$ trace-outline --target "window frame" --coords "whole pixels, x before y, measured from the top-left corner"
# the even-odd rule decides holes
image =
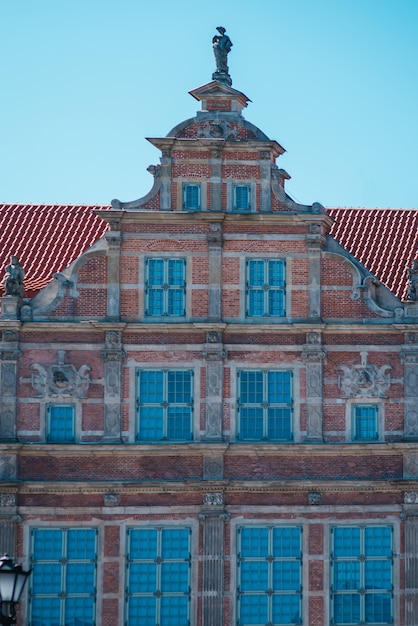
[[[352,426],[353,440],[355,441],[368,442],[379,441],[379,408],[378,404],[372,403],[362,402],[364,403],[352,403],[351,407],[352,413]],[[363,427],[358,428],[358,421],[362,417],[357,415],[357,410],[366,409],[374,409],[374,436],[362,436],[360,431]],[[372,428],[367,428],[370,430]]]
[[[237,387],[236,400],[237,422],[237,440],[241,442],[259,442],[263,443],[268,442],[291,443],[294,441],[294,395],[293,391],[294,383],[294,375],[293,370],[287,369],[237,369]],[[274,409],[287,409],[289,413],[288,419],[289,421],[288,436],[276,438],[269,436],[269,411],[270,407]],[[288,381],[283,381],[283,385],[287,384],[290,388],[289,393],[289,402],[279,401],[273,402],[269,401],[269,380],[270,374],[277,374],[288,375]],[[262,437],[251,437],[243,436],[243,413],[247,408],[249,416],[251,407],[253,410],[257,409],[262,411]],[[248,375],[248,380],[247,385],[251,385],[250,375],[261,374],[262,380],[262,398],[260,402],[248,402],[241,400],[244,393],[249,395],[250,391],[243,388],[243,374]],[[279,414],[276,419],[280,419]],[[260,417],[256,417],[258,422]],[[280,418],[284,421],[285,417]]]
[[[188,211],[202,211],[202,184],[197,182],[182,182],[182,206],[183,210]],[[187,195],[188,189],[193,187],[197,189],[197,193],[198,197],[197,206],[189,206]]]
[[[34,623],[34,602],[39,599],[42,607],[42,598],[46,603],[46,607],[52,607],[52,602],[54,598],[59,614],[59,623],[66,623],[70,616],[67,613],[67,602],[69,598],[74,600],[86,598],[92,598],[91,605],[89,609],[89,616],[92,626],[96,625],[97,599],[98,558],[98,529],[93,527],[68,526],[68,527],[35,526],[30,528],[30,544],[31,564],[33,572],[29,579],[29,624]],[[79,533],[93,532],[94,549],[89,557],[86,552],[85,558],[68,558],[71,550],[69,539],[70,533]],[[52,551],[59,550],[54,542],[52,533],[61,533],[60,541],[61,545],[60,555],[53,558],[38,558],[35,549],[36,533],[51,533]],[[68,580],[75,581],[81,572],[87,573],[90,568],[88,583],[85,579],[82,585],[83,591],[74,592],[69,591]],[[48,582],[48,576],[51,585],[57,585],[57,591],[45,593]],[[38,583],[43,592],[34,591]],[[59,580],[56,574],[59,568],[60,575]],[[75,611],[74,618],[81,617]],[[38,567],[40,582],[37,583]],[[67,575],[70,570],[74,570],[72,575]],[[75,601],[73,609],[77,609]],[[59,590],[56,582],[59,581]],[[45,574],[41,575],[44,568]],[[43,615],[42,620],[47,619]]]
[[[268,258],[259,257],[255,258],[245,258],[245,314],[247,318],[284,318],[286,314],[286,263],[285,259],[277,258]],[[251,265],[257,263],[263,263],[263,285],[254,285],[250,283],[255,280],[251,278]],[[270,271],[270,266],[275,263],[280,264],[282,276],[282,283],[278,285],[271,284]],[[274,304],[271,300],[271,296],[276,292],[281,293],[282,303],[280,313],[271,312]],[[263,311],[258,314],[254,309],[254,305],[251,301],[253,296],[255,298],[258,294],[262,295],[262,301]]]
[[[64,444],[70,444],[75,443],[76,439],[76,407],[74,404],[60,403],[48,403],[46,406],[46,439],[47,443]],[[55,408],[56,410],[63,409],[71,409],[72,413],[72,437],[60,439],[52,436],[51,433],[51,421],[53,418],[52,413]]]
[[[160,623],[162,603],[163,599],[187,597],[187,619],[179,622],[179,626],[189,626],[191,622],[192,604],[192,526],[159,526],[128,526],[126,534],[126,549],[125,572],[126,580],[124,606],[124,624],[127,626],[131,623],[129,609],[129,601],[133,598],[146,598],[155,600],[155,612],[152,623]],[[168,564],[172,581],[175,571],[174,567],[170,572],[170,565],[176,564],[180,565],[185,562],[188,564],[187,571],[187,593],[179,587],[175,590],[163,590],[164,578],[164,565]],[[187,555],[170,558],[164,556],[164,534],[179,532],[187,532]],[[134,551],[132,545],[134,533],[137,533],[139,538],[140,533],[156,533],[156,544],[155,557],[151,553],[150,549],[148,554],[140,558],[139,553],[137,558],[130,558]],[[137,591],[131,591],[130,580],[133,568],[136,564],[137,576],[140,572],[141,564],[148,566],[143,568],[145,572],[146,585],[150,585],[150,589]],[[153,568],[155,568],[155,586],[151,587],[150,580],[153,574]],[[140,618],[142,624],[143,616],[136,615],[136,619]],[[152,545],[148,538],[147,549]],[[178,566],[178,572],[182,569]],[[160,585],[159,590],[156,586]]]
[[[356,626],[362,624],[394,624],[394,529],[392,524],[380,524],[354,525],[347,524],[330,528],[331,536],[330,565],[330,593],[331,623],[340,626]],[[367,614],[367,599],[374,596],[389,596],[390,608],[390,621],[372,620],[366,620]],[[336,555],[336,542],[335,538],[336,532],[344,530],[358,531],[359,537],[359,550],[357,555],[349,554]],[[375,529],[389,530],[390,544],[390,550],[388,554],[384,554],[383,548],[381,554],[367,554],[366,533]],[[379,576],[384,577],[383,567],[374,570],[368,565],[374,563],[390,562],[389,572],[390,586],[386,587],[367,588],[367,575],[377,581]],[[351,607],[351,621],[336,616],[336,599],[353,596]],[[335,588],[336,583],[342,585],[338,578],[339,572],[344,573],[344,568],[347,575],[352,577],[345,583],[346,589]],[[345,540],[342,551],[348,552],[356,549]],[[354,621],[353,613],[357,608],[354,604],[358,605],[358,620]],[[371,548],[376,550],[377,545],[381,547],[376,540]],[[348,609],[341,604],[340,612]],[[359,581],[357,586],[355,578]],[[353,602],[355,597],[358,602]]]
[[[232,211],[237,212],[250,213],[252,210],[252,188],[250,184],[246,183],[234,183],[232,186]],[[237,195],[237,189],[243,189],[244,187],[247,191],[247,204],[246,208],[238,206]]]
[[[262,524],[237,526],[236,533],[236,560],[237,578],[236,600],[237,606],[237,624],[244,626],[255,623],[251,621],[243,621],[242,598],[248,597],[248,608],[252,598],[256,607],[256,597],[266,597],[265,607],[267,612],[267,619],[261,623],[292,625],[296,623],[302,624],[303,578],[303,525],[283,525],[267,523]],[[267,531],[267,551],[251,555],[243,555],[243,531]],[[275,621],[274,608],[278,608],[277,601],[281,598],[288,600],[289,596],[297,597],[298,603],[298,622],[292,621]],[[279,553],[280,548],[284,551],[287,547],[291,553],[293,549],[291,537],[286,537],[285,531],[298,531],[298,545],[297,554],[284,555]],[[275,534],[282,530],[281,543],[275,553],[274,544]],[[295,575],[296,569],[298,578],[297,588],[291,588],[289,582]],[[282,589],[278,584],[274,584],[274,578],[281,574]],[[250,540],[247,545],[254,545],[254,552],[258,550],[255,542]],[[262,583],[263,574],[267,578],[264,589]],[[251,578],[251,574],[259,575],[256,582]],[[248,585],[248,589],[243,590],[244,583]],[[299,564],[297,568],[291,566],[295,563]],[[242,564],[249,564],[245,569]],[[288,588],[283,588],[287,585],[284,581],[288,582]],[[255,563],[252,569],[250,563]]]
[[[187,283],[186,279],[187,261],[185,257],[167,257],[158,256],[154,257],[146,257],[144,262],[145,278],[144,284],[145,298],[145,316],[149,318],[178,318],[186,316],[186,291]],[[149,282],[152,278],[150,269],[153,262],[161,262],[163,265],[163,279],[160,285]],[[182,274],[181,283],[176,284],[176,282],[170,281],[170,263],[182,261]],[[174,312],[170,313],[170,299],[176,291],[182,292],[182,313]],[[161,294],[162,308],[162,312],[152,312],[158,303],[151,304],[151,291],[157,292]]]
[[[191,368],[168,368],[160,367],[152,368],[143,367],[136,369],[135,373],[136,381],[136,414],[135,441],[143,443],[180,443],[193,441],[194,437],[194,370]],[[141,374],[153,372],[163,374],[163,386],[162,401],[144,402],[141,399]],[[169,429],[170,409],[181,408],[186,408],[188,406],[190,410],[189,437],[173,438],[168,436]],[[189,383],[190,391],[190,396],[188,402],[169,402],[169,393],[174,393],[169,388],[169,376],[173,373],[180,373],[182,372],[190,375]],[[152,410],[153,408],[156,413],[160,412],[161,416],[163,437],[159,438],[155,437],[147,437],[141,436],[141,408]]]

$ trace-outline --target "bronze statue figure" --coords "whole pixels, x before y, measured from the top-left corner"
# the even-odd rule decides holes
[[[215,35],[212,40],[214,54],[215,58],[216,66],[216,71],[220,73],[228,74],[228,70],[227,59],[229,53],[233,45],[229,37],[225,34],[226,30],[224,27],[220,26],[215,29],[218,31],[219,35]]]

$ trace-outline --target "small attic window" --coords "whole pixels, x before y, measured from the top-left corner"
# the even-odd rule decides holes
[[[249,185],[234,185],[233,190],[233,210],[238,211],[251,211],[251,190]]]
[[[185,183],[183,186],[183,209],[188,210],[201,210],[201,188],[200,184],[196,184]]]

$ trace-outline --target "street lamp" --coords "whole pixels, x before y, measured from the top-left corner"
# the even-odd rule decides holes
[[[16,564],[6,553],[0,560],[0,625],[9,626],[16,623],[16,614],[15,605],[18,603],[26,581],[32,570],[27,571],[23,571],[22,565]]]

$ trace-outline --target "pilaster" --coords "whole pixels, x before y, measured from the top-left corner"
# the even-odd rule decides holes
[[[418,333],[407,332],[405,336],[405,343],[404,348],[400,356],[404,365],[404,435],[405,439],[418,439]]]
[[[207,333],[207,342],[204,347],[202,354],[206,361],[206,423],[205,440],[219,441],[222,440],[223,404],[223,381],[224,359],[226,355],[222,341],[222,336],[221,332],[211,331]]]
[[[318,320],[321,316],[321,252],[325,245],[325,241],[320,224],[312,223],[310,227],[309,233],[306,238],[306,242],[308,251],[309,273],[308,296],[309,317],[314,320]]]
[[[163,210],[171,210],[172,206],[172,154],[170,148],[163,148],[162,151],[160,175],[161,182],[160,203],[160,208]]]
[[[101,354],[104,364],[104,440],[107,442],[120,442],[122,429],[121,422],[121,411],[122,363],[125,357],[125,354],[122,347],[121,331],[108,331],[106,334],[106,341],[105,348]]]
[[[120,266],[121,236],[119,220],[109,221],[110,229],[105,235],[108,245],[108,285],[107,318],[118,320],[120,316]]]
[[[5,441],[11,440],[12,441],[16,440],[16,432],[17,404],[16,400],[17,390],[17,365],[18,359],[21,353],[18,348],[18,341],[19,337],[17,332],[13,330],[4,330],[2,336],[2,344],[0,347],[0,440]]]
[[[271,212],[271,164],[272,166],[270,150],[262,150],[260,153],[260,159],[259,163],[260,171],[260,212]]]
[[[199,516],[203,529],[202,606],[202,626],[223,626],[224,568],[224,525],[228,517],[224,509],[223,493],[206,493],[204,499],[204,505]]]
[[[212,321],[220,321],[222,313],[221,308],[222,269],[222,246],[223,242],[222,231],[222,224],[219,222],[210,223],[210,230],[207,236],[207,241],[209,252],[209,318]]]
[[[210,166],[210,203],[211,201],[210,210],[213,211],[222,211],[222,153],[219,148],[211,149],[211,157],[209,162]]]
[[[302,357],[305,361],[306,375],[306,398],[307,428],[306,440],[313,442],[323,442],[323,360],[326,355],[321,343],[321,335],[317,332],[307,333],[305,349],[302,353]]]

